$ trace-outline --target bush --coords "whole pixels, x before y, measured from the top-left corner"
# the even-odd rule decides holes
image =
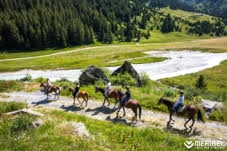
[[[205,79],[203,75],[200,75],[196,83],[196,88],[202,89],[206,88],[207,84],[206,85]]]
[[[195,99],[193,98],[197,98],[199,96],[200,92],[200,90],[192,87],[188,87],[190,88],[185,89],[185,91],[184,95],[185,99],[192,101]]]
[[[224,120],[224,116],[225,116],[223,112],[224,111],[218,110],[215,111],[209,115],[209,119],[211,120],[223,122]]]
[[[30,74],[26,74],[26,76],[25,77],[20,79],[20,81],[24,82],[28,81],[28,82],[32,81],[32,76]]]
[[[151,85],[151,81],[148,75],[144,72],[142,72],[140,76],[140,77],[142,84],[143,87]]]
[[[27,115],[21,115],[17,117],[13,120],[12,121],[10,125],[10,130],[11,134],[13,134],[26,130],[28,130],[31,126],[33,119],[31,116]]]
[[[17,102],[0,102],[0,113],[4,113],[13,111],[18,110],[24,108],[28,107],[27,106],[25,103]]]
[[[129,86],[136,86],[137,82],[136,81],[129,73],[124,73],[126,74],[117,74],[116,76],[112,76],[110,80],[111,80],[111,82],[115,85],[120,85],[124,87],[128,85]]]
[[[14,91],[18,91],[22,90],[23,87],[21,82],[19,81],[6,81],[0,80],[0,92],[5,92]]]
[[[37,77],[39,78],[35,79],[35,82],[42,83],[43,83],[47,80],[43,77]]]
[[[168,90],[164,91],[164,96],[167,97],[176,97],[176,95],[175,91],[171,90]]]

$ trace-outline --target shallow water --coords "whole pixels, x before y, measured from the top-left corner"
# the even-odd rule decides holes
[[[142,72],[146,72],[152,80],[156,80],[169,77],[173,77],[186,74],[193,73],[209,68],[219,65],[222,61],[227,59],[227,53],[211,53],[195,51],[190,51],[184,50],[186,51],[158,51],[144,52],[151,56],[162,57],[169,58],[166,60],[161,62],[144,64],[133,64],[134,68],[140,73]],[[30,74],[34,79],[39,77],[43,77],[48,78],[52,81],[58,80],[62,78],[66,78],[71,81],[79,80],[78,79],[82,71],[77,69],[75,70],[23,70],[15,72],[0,73],[0,80],[13,80],[20,79],[26,76],[26,74]],[[107,67],[112,71],[118,67]]]

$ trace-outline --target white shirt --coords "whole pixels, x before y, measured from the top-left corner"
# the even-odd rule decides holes
[[[111,83],[109,81],[106,86],[107,91],[108,90],[111,90]]]
[[[183,104],[184,102],[184,96],[181,96],[177,102],[177,104]]]

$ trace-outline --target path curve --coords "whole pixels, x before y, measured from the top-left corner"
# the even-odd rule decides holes
[[[47,57],[60,55],[65,54],[76,52],[84,50],[87,50],[101,48],[110,48],[119,47],[123,46],[121,47],[128,46],[134,46],[132,45],[113,45],[111,46],[100,46],[92,47],[80,48],[72,50],[60,52],[55,53],[46,55],[37,56],[29,57],[17,58],[5,59],[1,59],[0,62],[11,61],[23,60],[32,59]],[[149,45],[147,44],[140,44],[140,46],[143,45]],[[137,46],[136,44],[135,46]]]
[[[83,115],[95,119],[102,120],[106,120],[116,122],[120,122],[131,125],[129,124],[134,113],[130,110],[126,109],[126,118],[120,119],[116,119],[116,112],[117,108],[113,108],[113,103],[109,106],[102,106],[102,102],[99,101],[89,100],[87,108],[82,107],[77,103],[76,105],[72,105],[73,102],[71,98],[61,96],[59,101],[49,101],[45,100],[46,96],[45,96],[40,92],[13,92],[11,93],[4,93],[0,94],[0,101],[15,101],[26,102],[31,105],[44,107],[48,108],[59,109],[69,112],[74,112],[78,114]],[[165,113],[156,112],[149,110],[142,110],[142,122],[138,122],[132,126],[141,128],[146,127],[156,127],[175,133],[185,136],[184,129],[183,125],[185,121],[183,118],[175,117],[176,122],[171,130],[166,129],[166,124],[168,120],[169,115]],[[227,146],[227,126],[217,122],[210,122],[202,123],[196,121],[193,131],[188,136],[196,139],[211,140],[218,140],[224,142]],[[122,115],[122,110],[119,114]]]

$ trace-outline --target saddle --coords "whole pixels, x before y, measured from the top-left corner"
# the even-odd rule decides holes
[[[127,101],[126,101],[124,105],[125,106],[126,106],[130,103],[131,104],[135,104],[136,106],[137,102],[137,101],[131,99]]]
[[[178,109],[177,112],[183,112],[183,111],[185,107],[185,105],[184,105]]]

